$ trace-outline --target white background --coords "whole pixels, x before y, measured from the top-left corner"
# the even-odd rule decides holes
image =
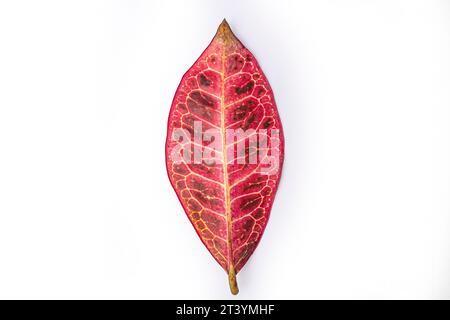
[[[231,298],[225,274],[201,244],[182,209],[167,179],[164,158],[166,123],[173,94],[182,76],[207,45],[225,16],[237,35],[257,57],[273,88],[284,126],[286,141],[286,158],[283,177],[266,232],[255,254],[238,276],[241,292],[237,298],[450,298],[450,1],[441,1],[149,1],[0,1],[0,298]]]

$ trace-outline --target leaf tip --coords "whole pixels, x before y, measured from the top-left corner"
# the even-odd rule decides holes
[[[237,283],[236,274],[235,270],[233,266],[231,266],[229,270],[228,275],[230,290],[233,295],[237,295],[239,293],[239,289]]]
[[[223,20],[219,26],[216,35],[216,37],[220,39],[225,42],[230,42],[236,38],[232,31],[230,26],[226,20],[227,19],[223,19]]]
[[[231,31],[231,29],[226,19],[224,18],[219,26],[218,30],[223,32],[226,31]]]

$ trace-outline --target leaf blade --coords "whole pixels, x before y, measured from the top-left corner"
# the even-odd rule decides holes
[[[228,274],[231,292],[236,295],[238,291],[236,276],[251,256],[259,242],[266,226],[280,178],[284,155],[284,141],[281,124],[272,91],[268,81],[251,52],[235,37],[225,19],[210,44],[183,77],[174,97],[169,116],[166,146],[166,164],[170,181],[188,217],[200,238],[211,254]],[[212,150],[214,164],[209,164],[196,160],[196,147],[204,142],[196,138],[198,121],[205,132],[216,130],[219,134],[214,138],[215,148],[200,146],[200,155]],[[277,163],[276,171],[263,172],[263,160],[272,159]],[[173,136],[178,128],[184,130],[185,140],[185,149],[178,148],[182,143]],[[270,144],[263,148],[259,143],[255,149],[251,147],[251,139],[259,142],[265,139],[270,139]],[[269,137],[266,132],[270,129],[279,132],[278,138]],[[243,137],[236,134],[230,138],[229,132],[245,133]],[[256,157],[261,162],[255,163],[249,161]],[[179,161],[173,161],[176,155]],[[245,144],[248,139],[248,148]]]

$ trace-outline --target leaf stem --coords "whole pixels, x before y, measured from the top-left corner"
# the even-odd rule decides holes
[[[230,289],[232,294],[235,295],[236,295],[239,293],[239,289],[237,283],[236,275],[235,271],[234,266],[231,265],[228,275]]]

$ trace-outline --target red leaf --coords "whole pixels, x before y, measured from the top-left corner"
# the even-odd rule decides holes
[[[184,75],[175,94],[170,111],[166,144],[166,163],[170,181],[184,209],[200,238],[212,255],[228,274],[232,294],[238,294],[236,275],[246,263],[258,244],[266,226],[280,178],[284,155],[284,140],[280,121],[271,87],[254,57],[233,34],[225,19],[210,44],[190,69]]]

